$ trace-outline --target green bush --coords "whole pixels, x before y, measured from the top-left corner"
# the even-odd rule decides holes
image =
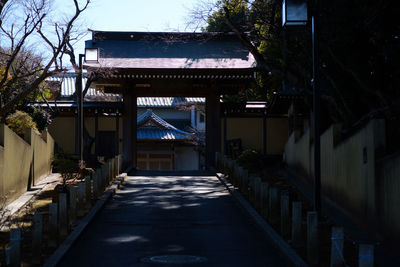
[[[53,161],[52,160],[52,165],[56,172],[60,173],[61,176],[63,180],[63,185],[65,186],[67,181],[73,179],[77,178],[79,175],[80,167],[79,169],[79,164],[74,160],[67,157],[64,154],[60,153],[55,155]]]
[[[38,132],[38,130],[35,123],[32,118],[28,113],[18,110],[16,110],[15,113],[10,114],[6,119],[7,123],[7,126],[20,136],[24,135],[26,127],[27,128],[31,128],[35,131]]]
[[[246,150],[245,149],[237,159],[237,163],[250,171],[255,171],[260,170],[263,166],[263,155],[259,152],[255,150],[249,149]]]

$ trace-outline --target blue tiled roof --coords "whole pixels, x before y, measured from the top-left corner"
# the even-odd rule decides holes
[[[46,81],[51,82],[57,82],[61,84],[61,97],[67,97],[71,96],[75,93],[76,87],[76,74],[74,73],[66,73],[62,74],[54,75],[46,79]],[[99,97],[106,97],[109,99],[120,100],[118,101],[123,100],[121,96],[117,94],[104,93],[94,88],[89,88],[85,96],[85,99],[89,99]],[[84,75],[82,83],[83,88],[85,88],[87,80],[87,79],[86,75]]]
[[[179,104],[205,104],[205,97],[137,97],[137,106],[141,108],[147,107],[156,108],[173,107]],[[52,76],[46,79],[46,81],[51,82],[57,82],[61,83],[61,97],[70,97],[75,93],[75,89],[76,73],[66,73]],[[108,99],[113,99],[117,101],[121,101],[122,97],[117,94],[104,93],[94,88],[89,88],[84,100],[87,100],[104,97]],[[87,80],[86,76],[83,79],[83,87],[85,87]]]
[[[148,128],[139,128],[137,131],[137,139],[140,140],[189,140],[188,136],[184,135],[172,130],[167,130],[155,128],[154,129]]]
[[[175,127],[164,120],[160,117],[153,113],[151,109],[148,110],[137,118],[137,128],[138,126],[137,134],[137,138],[140,140],[190,140],[192,135],[192,134],[181,130]]]

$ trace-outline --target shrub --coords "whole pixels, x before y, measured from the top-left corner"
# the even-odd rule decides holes
[[[79,165],[76,161],[67,157],[64,154],[60,153],[56,154],[52,162],[52,165],[61,176],[63,180],[63,185],[65,186],[67,181],[73,179],[77,178],[79,175],[80,170]]]
[[[245,149],[240,155],[237,159],[237,163],[250,171],[255,171],[260,170],[263,166],[263,155],[259,152],[255,150],[249,149]]]
[[[24,135],[26,127],[27,128],[32,128],[34,131],[38,132],[38,130],[35,123],[32,118],[28,113],[18,110],[6,117],[7,125],[7,126],[20,136]]]

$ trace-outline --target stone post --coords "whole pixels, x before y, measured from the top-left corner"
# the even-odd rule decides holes
[[[91,180],[90,176],[86,176],[88,177],[85,177],[85,188],[86,208],[90,208],[91,204],[91,193],[92,191]]]
[[[275,223],[277,220],[277,219],[279,212],[279,189],[276,187],[271,186],[269,189],[269,214],[268,218],[271,223]]]
[[[58,207],[57,203],[53,203],[49,204],[49,217],[48,228],[49,242],[48,240],[49,247],[53,248],[57,247],[58,233]]]
[[[77,187],[75,186],[71,186],[70,188],[69,205],[70,225],[71,224],[75,223],[77,216]]]
[[[78,207],[77,216],[82,217],[84,215],[85,203],[85,184],[81,182],[79,183],[78,184]]]
[[[254,181],[254,206],[258,212],[259,210],[260,212],[261,204],[261,182],[262,182],[260,177],[256,177]]]
[[[41,262],[42,245],[43,235],[43,215],[40,213],[36,212],[34,215],[33,219],[32,240],[32,263],[36,264],[40,264]]]
[[[343,266],[343,261],[342,257],[343,257],[344,236],[344,232],[342,227],[333,227],[332,230],[331,245],[331,249],[330,266],[333,267],[339,267]]]
[[[297,248],[301,246],[303,242],[302,229],[302,203],[300,202],[293,202],[292,211],[292,243],[293,247]]]
[[[374,245],[368,244],[360,244],[359,247],[359,267],[373,267],[374,265]]]
[[[319,259],[318,242],[318,217],[317,212],[312,211],[307,213],[307,257],[310,264],[318,264]]]
[[[262,182],[261,185],[261,214],[264,218],[268,218],[269,212],[269,207],[268,203],[269,197],[269,184],[266,182]]]
[[[285,239],[289,238],[290,234],[290,222],[289,197],[289,191],[286,190],[281,193],[280,205],[281,223],[281,234]]]
[[[63,193],[60,193],[59,196],[59,208],[58,206],[59,212],[59,234],[61,238],[65,238],[68,234],[68,220],[67,201],[67,194]]]
[[[20,228],[14,228],[10,230],[10,246],[9,244],[10,250],[10,266],[14,266],[13,267],[17,266],[21,266],[21,243],[22,239],[21,230]]]

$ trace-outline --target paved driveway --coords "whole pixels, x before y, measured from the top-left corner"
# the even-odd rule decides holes
[[[126,179],[125,185],[104,208],[65,257],[59,266],[235,266],[285,266],[278,253],[244,213],[235,205],[234,201],[228,192],[214,176],[131,176]],[[151,259],[162,261],[166,258],[150,258],[164,255],[179,255],[179,257],[171,257],[166,259],[178,261],[182,260],[181,255],[197,256],[202,258],[185,257],[184,260],[206,260],[205,262],[192,264],[172,264],[146,263],[142,262]]]

